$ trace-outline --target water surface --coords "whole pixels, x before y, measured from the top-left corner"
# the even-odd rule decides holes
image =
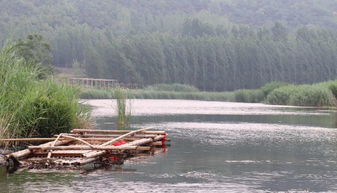
[[[0,169],[0,187],[3,192],[124,192],[132,191],[141,192],[277,192],[337,192],[337,146],[336,113],[326,109],[273,106],[261,104],[255,104],[175,100],[135,100],[131,102],[133,117],[133,127],[138,128],[148,126],[153,126],[168,131],[172,140],[170,148],[152,157],[143,157],[128,161],[122,166],[109,169],[104,169],[82,174],[74,173],[40,173],[22,172],[11,175],[2,175]],[[114,100],[91,100],[86,102],[93,106],[93,112],[98,128],[110,129],[115,127]]]

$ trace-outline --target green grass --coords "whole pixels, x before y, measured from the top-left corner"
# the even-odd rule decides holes
[[[130,129],[131,115],[131,107],[129,103],[129,112],[127,112],[127,104],[128,100],[127,99],[126,90],[121,88],[118,88],[114,90],[114,95],[116,99],[117,105],[117,125],[118,129]]]
[[[0,137],[24,137],[37,136],[48,137],[63,132],[68,132],[71,128],[80,127],[85,123],[87,123],[88,111],[78,103],[79,89],[56,83],[49,77],[43,81],[39,79],[41,67],[27,63],[24,59],[17,57],[12,50],[10,45],[0,51]]]

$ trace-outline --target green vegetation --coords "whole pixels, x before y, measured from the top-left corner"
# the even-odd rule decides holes
[[[152,85],[145,88],[145,90],[154,91],[168,91],[185,92],[196,92],[200,90],[192,86],[181,84],[155,84],[157,85]]]
[[[336,99],[329,88],[325,87],[321,87],[317,85],[299,85],[301,86],[289,85],[291,86],[287,86],[276,89],[268,95],[267,100],[268,103],[273,104],[289,105],[304,106],[331,106],[335,104]]]
[[[255,89],[272,81],[280,81],[298,84],[310,84],[335,79],[337,75],[336,67],[337,55],[337,18],[335,1],[329,0],[248,0],[140,0],[136,1],[126,0],[44,0],[13,0],[0,2],[0,44],[9,38],[15,40],[36,33],[41,34],[52,47],[53,64],[58,67],[69,67],[80,66],[88,77],[116,79],[123,83],[134,83],[145,86],[162,83],[167,84],[179,83],[193,86],[203,91],[228,91],[240,89]],[[22,45],[33,45],[38,49],[47,50],[40,36],[34,35],[24,40]],[[256,101],[261,93],[251,93],[257,96],[250,98],[242,95],[245,91],[236,96],[243,100]],[[47,54],[37,58],[47,61],[51,58]]]
[[[230,92],[204,92],[194,89],[190,90],[190,89],[174,90],[178,85],[155,85],[141,89],[131,89],[127,91],[128,98],[147,99],[180,99],[199,100],[220,101],[239,102],[258,103],[260,102],[278,105],[310,106],[335,106],[337,103],[337,80],[325,82],[310,85],[294,85],[282,82],[271,82],[258,89],[243,89]],[[115,98],[115,90],[84,89],[81,94],[81,98],[88,99],[106,99]],[[190,86],[179,85],[179,88],[190,88]],[[157,90],[151,88],[161,88]]]
[[[114,90],[114,95],[116,99],[117,105],[117,125],[118,129],[128,129],[130,128],[131,116],[131,104],[129,104],[129,112],[127,112],[127,99],[126,90],[125,90],[121,88],[118,88]]]
[[[42,81],[39,77],[42,68],[36,64],[32,64],[31,61],[17,55],[15,46],[9,46],[4,47],[0,52],[0,137],[22,137],[39,136],[48,137],[54,134],[63,132],[67,132],[71,129],[77,127],[81,127],[86,121],[88,115],[86,110],[78,102],[78,90],[64,85],[55,83],[52,78],[47,78]]]
[[[157,91],[145,89],[128,89],[126,95],[127,93],[127,98],[134,99],[181,99],[198,100],[221,101],[234,101],[234,97],[233,93],[227,92],[188,92],[166,91]],[[90,89],[83,89],[80,98],[85,99],[109,99],[116,98],[114,94],[115,90],[114,89],[110,90]]]

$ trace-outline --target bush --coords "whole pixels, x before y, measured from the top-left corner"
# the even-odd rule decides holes
[[[284,105],[288,105],[290,102],[290,96],[294,91],[295,93],[296,88],[294,85],[290,85],[290,86],[281,87],[272,91],[267,97],[266,100],[267,103],[271,104]]]
[[[322,86],[314,85],[298,85],[300,86],[290,85],[292,86],[287,86],[276,89],[269,94],[266,101],[270,104],[286,105],[307,106],[330,106],[334,104],[335,103],[335,99],[331,91],[327,88]]]
[[[180,84],[174,83],[176,84],[158,84],[149,86],[144,89],[146,90],[163,91],[167,91],[184,92],[198,92],[199,90],[195,87],[188,85]]]
[[[266,84],[260,88],[264,94],[265,97],[267,97],[269,93],[270,93],[274,90],[278,88],[283,87],[289,85],[288,83],[275,81],[273,82],[271,82]]]
[[[60,84],[56,84],[53,80],[49,78],[45,80],[39,80],[39,68],[35,65],[29,65],[22,59],[16,56],[10,52],[11,48],[4,48],[0,53],[0,121],[4,121],[0,125],[7,125],[0,129],[0,137],[21,137],[40,136],[47,137],[62,132],[66,132],[73,128],[78,127],[80,123],[84,123],[83,119],[87,119],[88,115],[87,111],[79,104],[77,99],[78,95],[78,90]]]
[[[234,91],[234,100],[237,102],[246,102],[253,103],[262,102],[264,99],[264,95],[262,91],[260,90],[253,90],[243,89],[245,90],[240,90]]]
[[[296,92],[294,92],[291,96],[290,101],[290,105],[303,106],[330,106],[334,104],[334,97],[332,93],[328,88],[324,87],[314,86],[309,85],[306,85],[302,86],[297,86]]]

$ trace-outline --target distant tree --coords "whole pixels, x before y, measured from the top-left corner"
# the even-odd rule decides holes
[[[35,35],[28,35],[26,40],[18,40],[14,46],[14,50],[15,54],[19,56],[24,58],[27,62],[28,64],[38,66],[40,69],[40,73],[38,77],[42,79],[46,78],[47,75],[52,73],[53,71],[51,66],[52,58],[51,49],[50,45],[46,42],[44,41],[42,36],[37,34],[33,34]]]
[[[276,22],[274,26],[271,29],[273,35],[273,39],[276,41],[285,41],[287,38],[288,34],[287,29],[282,23],[278,22]]]
[[[205,23],[202,23],[199,19],[193,18],[195,19],[190,19],[186,20],[184,24],[183,25],[183,34],[186,35],[196,37],[207,35],[213,35],[214,33],[213,27]]]
[[[25,60],[36,63],[45,64],[50,64],[52,61],[51,47],[48,43],[44,41],[42,36],[37,34],[32,34],[34,35],[28,35],[26,40],[18,40],[16,44],[15,45],[16,53],[20,56],[22,56]]]

